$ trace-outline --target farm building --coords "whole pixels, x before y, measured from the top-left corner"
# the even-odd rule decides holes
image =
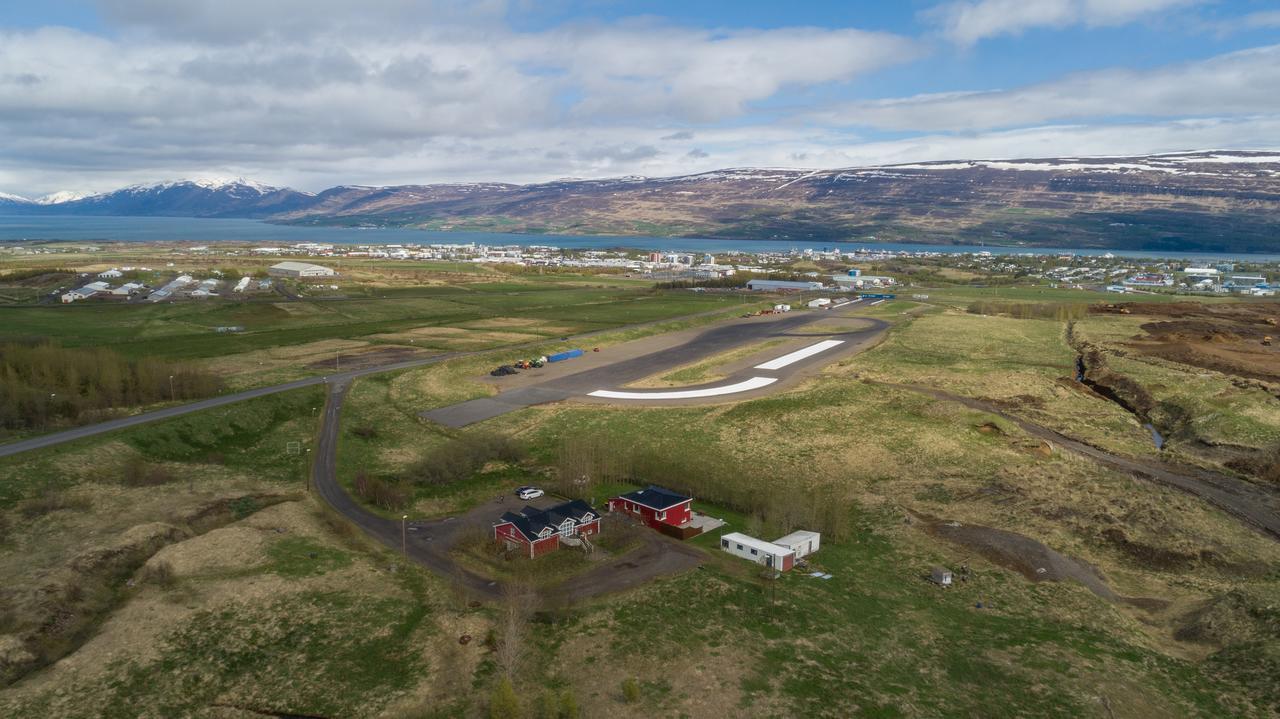
[[[289,261],[284,261],[271,266],[267,272],[272,276],[297,278],[320,277],[329,277],[338,275],[336,271],[327,267],[308,263]]]
[[[793,550],[797,559],[803,558],[817,551],[820,547],[820,533],[811,531],[798,530],[773,541],[773,544]]]
[[[796,553],[787,547],[754,538],[744,534],[733,532],[721,536],[721,549],[736,556],[747,559],[777,571],[788,571],[793,567],[796,557]]]
[[[677,527],[688,524],[692,519],[691,498],[654,486],[650,486],[644,489],[633,491],[608,500],[608,508],[610,512],[623,512],[636,517],[653,528],[658,528],[662,525]]]
[[[754,279],[747,282],[747,289],[754,291],[799,291],[820,290],[824,288],[822,282],[806,282],[771,280],[764,280]]]
[[[508,548],[519,549],[531,558],[559,549],[563,538],[566,544],[577,543],[579,539],[598,534],[600,530],[600,518],[590,506],[581,500],[575,500],[544,509],[526,506],[519,512],[505,512],[494,526],[495,541],[503,542]]]

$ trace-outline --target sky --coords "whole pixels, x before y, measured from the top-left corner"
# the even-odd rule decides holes
[[[535,182],[567,177],[666,176],[745,166],[831,168],[937,160],[1134,154],[1204,149],[1280,149],[1280,4],[1271,0],[900,0],[894,2],[531,0],[77,0],[0,0],[0,191],[33,198],[58,191],[92,192],[169,179],[237,177],[313,191],[340,184],[384,185],[482,181]]]

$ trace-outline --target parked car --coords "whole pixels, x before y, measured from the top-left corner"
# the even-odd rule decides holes
[[[522,500],[531,500],[541,497],[545,494],[544,491],[536,487],[530,486],[524,486],[516,489],[516,496]]]

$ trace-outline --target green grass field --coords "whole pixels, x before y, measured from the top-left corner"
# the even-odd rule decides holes
[[[696,509],[728,520],[729,526],[691,542],[709,552],[703,568],[575,606],[550,606],[519,620],[524,639],[513,675],[519,699],[533,717],[535,699],[570,692],[587,716],[683,716],[1268,717],[1278,708],[1280,546],[1190,495],[1118,473],[1045,445],[999,417],[870,380],[930,386],[1010,403],[1011,410],[1118,452],[1149,456],[1151,440],[1128,414],[1061,381],[1074,370],[1064,322],[978,316],[937,306],[930,301],[895,300],[866,311],[897,322],[885,342],[777,395],[732,404],[644,409],[567,403],[527,408],[458,432],[419,421],[416,412],[489,393],[475,378],[507,355],[501,351],[358,380],[349,389],[339,444],[339,476],[347,484],[358,470],[389,478],[458,434],[511,434],[529,445],[530,459],[516,466],[496,462],[455,483],[414,489],[414,516],[451,514],[522,483],[547,484],[565,448],[587,439],[614,464],[589,487],[596,501],[641,483],[677,483],[691,474],[732,471],[735,488],[787,487],[796,498],[825,496],[848,522],[810,561],[829,581],[794,572],[769,581],[751,564],[716,550],[719,533],[742,530],[770,540],[788,530],[786,513],[755,513],[697,498]],[[425,570],[396,568],[396,553],[365,543],[350,526],[329,520],[301,490],[322,391],[287,393],[0,461],[0,514],[12,529],[0,542],[0,572],[27,597],[80,553],[186,515],[214,499],[246,493],[287,493],[289,498],[204,534],[173,542],[152,559],[171,567],[171,580],[127,588],[75,656],[0,692],[0,713],[22,716],[171,716],[251,713],[395,717],[482,716],[501,667],[500,646],[508,614],[502,603],[475,606]],[[429,335],[403,334],[431,315],[471,336],[502,332],[548,338],[539,350],[560,347],[552,326],[603,327],[709,309],[736,311],[741,299],[519,281],[441,289],[433,295],[298,305],[297,332],[318,332],[311,342],[353,339],[392,346]],[[1147,600],[1133,604],[1101,598],[1075,582],[1033,582],[970,549],[929,536],[911,516],[930,516],[1017,532],[1095,567],[1116,594]],[[1162,374],[1171,397],[1190,391],[1214,396],[1188,408],[1205,419],[1231,413],[1262,421],[1223,385],[1184,383]],[[124,327],[159,343],[225,321],[196,315],[141,323]],[[175,479],[157,487],[123,487],[120,467],[137,457],[169,471]],[[708,322],[703,318],[608,332],[592,340],[603,345]],[[972,566],[973,577],[945,591],[924,580],[931,566]],[[292,320],[245,306],[266,350],[272,329]],[[76,501],[29,519],[23,507],[48,491]],[[1255,431],[1239,417],[1207,420],[1220,433]],[[1114,340],[1126,327],[1082,322],[1081,330]],[[577,571],[576,557],[559,557],[547,571]],[[1003,299],[1046,301],[1025,293]]]

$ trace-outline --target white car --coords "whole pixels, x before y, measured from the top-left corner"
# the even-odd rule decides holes
[[[545,494],[544,491],[538,488],[530,486],[526,486],[516,489],[516,495],[520,500],[531,500],[541,497]]]

